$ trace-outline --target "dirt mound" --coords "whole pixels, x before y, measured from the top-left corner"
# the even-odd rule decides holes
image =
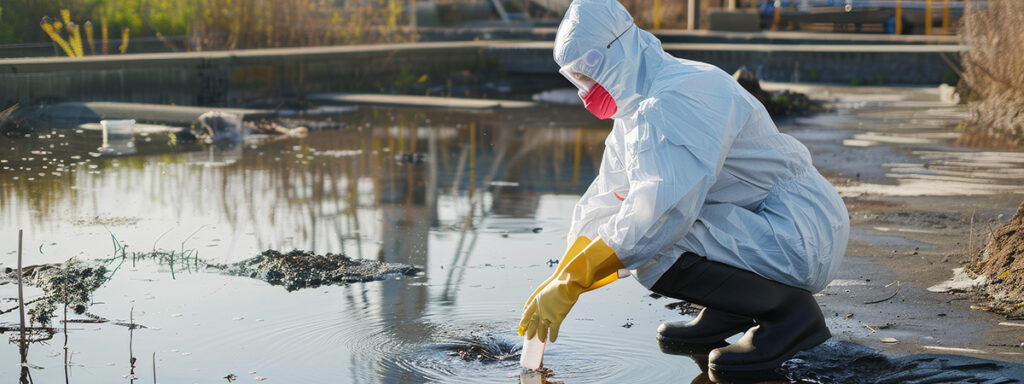
[[[995,300],[990,305],[992,310],[1016,318],[1024,318],[1024,202],[1007,223],[993,234],[989,243],[975,258],[969,268],[972,273],[986,276],[988,282],[985,286],[985,292]]]
[[[272,250],[268,250],[253,258],[234,264],[231,269],[233,273],[263,280],[274,285],[284,285],[288,291],[305,288],[313,288],[323,285],[380,280],[394,274],[411,275],[420,270],[415,266],[360,259],[352,259],[346,256],[335,254],[317,255],[307,251],[294,250],[285,254]]]

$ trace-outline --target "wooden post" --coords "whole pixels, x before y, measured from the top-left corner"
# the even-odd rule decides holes
[[[775,0],[774,3],[774,9],[773,24],[772,29],[777,30],[781,28],[780,24],[781,16],[780,18],[781,6],[781,0]]]
[[[696,30],[696,23],[697,17],[696,13],[697,11],[696,0],[688,0],[687,9],[687,30]]]
[[[951,31],[949,30],[950,24],[950,0],[944,0],[944,5],[942,21],[943,34],[947,34]]]
[[[23,237],[23,230],[19,229],[18,234],[18,251],[17,268],[18,290],[18,296],[20,323],[20,331],[19,350],[21,358],[21,383],[27,383],[31,381],[27,378],[30,376],[27,360],[28,345],[26,338],[25,305],[23,291],[23,278],[22,259]]]
[[[660,20],[661,16],[660,7],[660,0],[654,0],[653,13],[653,30],[660,30]]]
[[[737,0],[727,0],[727,10],[732,11],[734,11],[736,8],[736,1],[739,1]]]
[[[928,35],[932,34],[932,15],[933,17],[932,8],[932,0],[926,0],[925,19],[925,34]]]
[[[895,27],[894,34],[898,35],[902,34],[902,6],[901,4],[902,0],[896,0],[895,19]]]
[[[417,5],[416,0],[410,0],[409,5],[410,9],[409,10],[409,21],[411,30],[411,34],[415,35],[416,33],[418,21],[417,16]]]

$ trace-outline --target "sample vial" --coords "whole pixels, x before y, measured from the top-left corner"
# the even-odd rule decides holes
[[[537,337],[527,339],[529,338],[524,337],[523,348],[522,348],[520,364],[524,368],[535,370],[541,368],[546,343],[541,341]]]

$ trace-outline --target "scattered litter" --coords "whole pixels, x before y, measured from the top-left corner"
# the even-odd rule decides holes
[[[884,302],[889,300],[893,298],[900,292],[901,284],[899,280],[897,280],[885,286],[886,289],[896,283],[896,288],[892,294],[882,299],[878,300],[868,301],[864,302],[864,304],[874,304]]]
[[[898,343],[898,340],[894,338],[888,337],[889,338],[884,338],[880,339],[881,342],[886,343]]]
[[[988,352],[980,350],[969,348],[944,347],[940,346],[929,346],[925,345],[927,346],[923,346],[924,349],[929,350],[946,352],[965,353],[981,354],[985,354]]]
[[[1000,322],[999,325],[1004,326],[1024,327],[1024,323],[1008,322]]]
[[[974,279],[971,279],[964,270],[962,267],[953,269],[953,277],[949,280],[932,286],[926,289],[929,291],[939,293],[954,291],[964,291],[981,285],[986,282],[986,275],[981,275]]]

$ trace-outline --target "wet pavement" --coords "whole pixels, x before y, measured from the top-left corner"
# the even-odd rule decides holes
[[[59,263],[71,257],[104,259],[131,252],[177,254],[217,264],[235,264],[271,249],[287,252],[293,249],[417,266],[421,271],[415,275],[287,291],[260,280],[146,258],[110,261],[113,277],[94,293],[86,314],[69,314],[72,320],[101,316],[107,323],[68,323],[72,383],[130,381],[132,355],[139,382],[150,382],[154,357],[159,382],[217,382],[232,374],[241,382],[518,382],[518,338],[514,333],[523,299],[554,269],[548,261],[560,259],[572,206],[595,175],[610,124],[596,121],[581,108],[559,107],[467,112],[364,107],[324,119],[345,123],[342,129],[312,132],[305,138],[259,138],[232,145],[209,146],[177,143],[165,135],[134,136],[129,157],[99,151],[102,141],[97,132],[65,128],[39,131],[29,137],[0,138],[0,234],[11,240],[24,228],[26,264]],[[890,211],[906,208],[907,189],[932,197],[968,198],[994,217],[1015,195],[1024,179],[1024,162],[1013,156],[951,147],[964,108],[941,103],[931,89],[873,89],[841,88],[800,90],[830,102],[836,112],[779,122],[781,127],[809,145],[817,165],[833,180],[851,207],[896,199],[856,227],[850,261],[853,267],[820,297],[829,312],[846,301],[855,307],[868,298],[847,298],[851,285],[872,288],[854,293],[882,299],[891,291],[861,277],[877,272],[877,265],[858,258],[884,247],[942,253],[931,239],[905,235],[901,230],[935,231],[933,238],[964,231],[962,206],[945,213],[899,215]],[[584,296],[563,325],[558,343],[548,347],[545,362],[555,380],[567,382],[686,382],[701,376],[693,359],[661,352],[654,338],[658,323],[687,318],[673,300],[654,297],[630,279]],[[63,381],[63,339],[30,347],[29,357],[35,382]],[[857,323],[836,310],[829,324],[843,340],[878,339]],[[17,346],[0,347],[3,377],[17,369]],[[16,286],[0,285],[0,311],[15,305]],[[11,267],[17,262],[14,242],[3,242],[0,267]],[[16,311],[0,314],[0,325],[17,324]],[[26,298],[37,298],[42,292],[28,286]],[[133,330],[115,322],[145,325]]]

